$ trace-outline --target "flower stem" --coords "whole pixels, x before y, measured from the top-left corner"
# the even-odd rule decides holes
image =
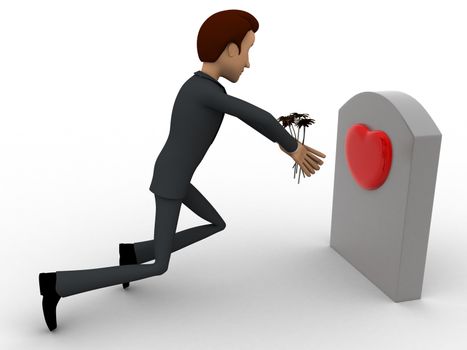
[[[295,139],[297,139],[297,137],[295,131],[291,125],[289,125],[289,130],[291,130],[291,135],[294,136]]]

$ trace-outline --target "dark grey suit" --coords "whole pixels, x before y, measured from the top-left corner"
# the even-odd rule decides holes
[[[183,198],[195,170],[203,158],[216,136],[223,120],[225,113],[235,116],[274,142],[278,142],[286,151],[294,151],[297,146],[297,142],[276,120],[271,114],[249,103],[226,94],[224,87],[216,80],[199,70],[182,86],[176,98],[173,109],[169,136],[155,164],[153,180],[150,187],[150,191],[167,198]]]
[[[153,179],[149,189],[155,194],[156,210],[154,240],[135,243],[135,250],[138,264],[85,270],[65,271],[57,271],[56,289],[58,294],[63,297],[95,289],[163,274],[168,268],[171,253],[225,229],[225,222],[210,203],[190,182],[194,172],[206,153],[216,136],[226,113],[237,117],[272,141],[280,144],[286,150],[292,153],[297,147],[297,142],[276,120],[271,114],[249,103],[226,94],[224,87],[217,80],[198,70],[181,88],[174,103],[169,136],[155,164]],[[182,203],[198,215],[212,224],[194,227],[175,234],[181,205]],[[140,264],[154,259],[154,264]]]

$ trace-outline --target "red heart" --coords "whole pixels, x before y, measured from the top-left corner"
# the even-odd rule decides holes
[[[391,167],[392,157],[392,148],[390,139],[384,131],[379,130],[371,131],[365,124],[356,124],[347,130],[345,145],[345,149],[347,161],[350,171],[356,182],[362,187],[369,190],[377,189],[386,181]]]

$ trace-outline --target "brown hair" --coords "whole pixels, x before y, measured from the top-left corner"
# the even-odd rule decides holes
[[[197,39],[197,47],[199,59],[203,62],[215,62],[229,43],[235,43],[241,51],[241,43],[247,33],[251,30],[255,32],[259,29],[259,24],[255,17],[249,13],[241,10],[225,10],[212,15],[204,22],[200,28]]]

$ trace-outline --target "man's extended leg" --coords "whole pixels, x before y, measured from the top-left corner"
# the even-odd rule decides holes
[[[171,253],[173,249],[173,238],[176,230],[181,204],[181,200],[168,199],[156,196],[156,213],[154,235],[155,242],[153,255],[156,260],[154,264],[117,266],[85,270],[63,271],[57,271],[56,276],[56,291],[62,297],[100,288],[123,283],[129,281],[133,281],[153,276],[162,274],[167,270]]]
[[[201,225],[181,231],[175,234],[172,251],[176,251],[201,240],[224,229],[226,226],[225,222],[215,209],[203,195],[190,183],[187,194],[181,202],[196,214],[207,221],[211,222],[211,224]],[[138,242],[134,244],[135,252],[138,264],[153,260],[154,258],[155,247],[154,240],[147,240],[149,241]]]

